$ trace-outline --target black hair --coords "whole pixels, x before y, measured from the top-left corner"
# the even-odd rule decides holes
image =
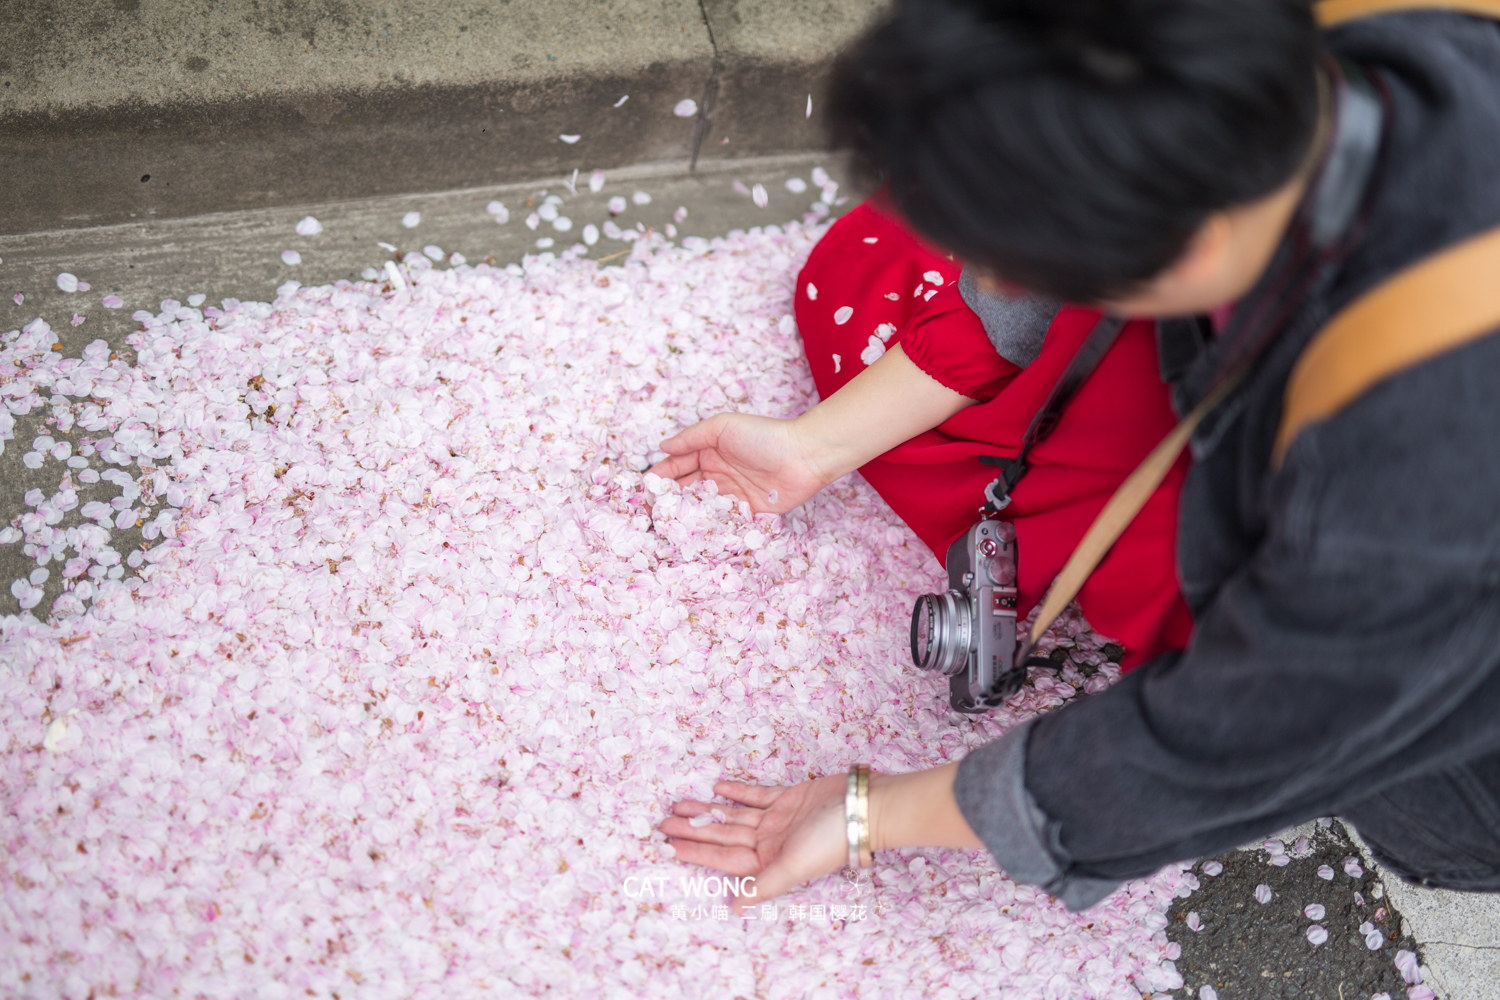
[[[834,145],[852,150],[856,171],[883,185],[912,226],[948,250],[1034,292],[1083,303],[1127,295],[1173,263],[1209,214],[1268,195],[1293,177],[1310,146],[1318,121],[1317,66],[1324,50],[1307,0],[898,0],[892,10],[838,59],[828,103]]]

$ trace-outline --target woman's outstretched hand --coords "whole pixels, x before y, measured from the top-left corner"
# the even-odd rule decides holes
[[[715,481],[720,491],[748,503],[755,513],[785,513],[802,504],[825,486],[911,438],[937,426],[976,401],[942,385],[917,367],[898,344],[825,400],[792,421],[732,413],[719,413],[662,442],[661,447],[669,456],[648,471],[686,486],[704,479]]]
[[[660,823],[680,860],[713,868],[735,876],[755,876],[755,896],[737,896],[731,909],[737,914],[764,899],[773,898],[798,885],[837,871],[847,860],[847,842],[844,821],[845,775],[840,774],[807,781],[791,787],[750,785],[728,781],[718,782],[713,792],[742,806],[729,808],[691,800],[675,803],[672,816]],[[688,820],[717,808],[727,814],[727,821],[694,827]]]
[[[805,452],[795,428],[795,421],[723,412],[690,427],[662,442],[661,447],[669,456],[648,471],[686,486],[704,479],[715,482],[721,494],[729,494],[749,504],[754,513],[785,513],[799,506],[829,482]]]
[[[737,896],[732,909],[738,914],[761,900],[773,898],[796,886],[831,873],[848,862],[848,845],[844,809],[847,775],[838,773],[789,786],[760,786],[722,780],[714,786],[714,793],[740,805],[728,808],[698,801],[679,801],[658,828],[669,837],[677,858],[740,877],[755,876],[755,897]],[[869,789],[869,835],[872,850],[926,846],[982,849],[985,845],[967,823],[952,792],[958,767],[956,762],[920,771],[891,775],[871,774]],[[726,814],[726,821],[694,827],[688,820],[717,808]]]

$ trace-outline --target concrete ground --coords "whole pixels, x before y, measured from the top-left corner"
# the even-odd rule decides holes
[[[715,161],[821,148],[821,95],[832,55],[882,5],[876,0],[588,0],[500,0],[490,3],[402,0],[26,0],[0,6],[0,233],[30,232],[243,209],[479,187],[640,163]]]

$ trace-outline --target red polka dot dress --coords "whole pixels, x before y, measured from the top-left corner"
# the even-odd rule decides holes
[[[866,464],[859,470],[941,561],[952,541],[977,520],[985,488],[998,471],[980,462],[980,456],[1016,457],[1027,427],[1100,314],[1092,310],[1065,305],[1051,322],[1037,356],[1023,368],[999,355],[982,323],[957,290],[962,265],[926,245],[867,202],[838,220],[814,249],[798,279],[795,312],[816,386],[825,399],[897,343],[918,367],[943,385],[981,402]],[[1038,602],[1109,496],[1176,423],[1158,368],[1153,322],[1132,320],[1066,411],[1055,432],[1031,453],[1029,470],[1002,516],[1016,524],[1022,615]],[[1188,465],[1184,456],[1078,595],[1081,608],[1094,628],[1125,646],[1125,669],[1187,644],[1193,624],[1178,587],[1174,561],[1178,500]]]

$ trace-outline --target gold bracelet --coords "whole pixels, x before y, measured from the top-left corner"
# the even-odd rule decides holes
[[[869,818],[869,795],[870,769],[868,765],[858,765],[859,777],[858,803],[860,834],[860,847],[859,851],[861,868],[873,868],[873,854]]]
[[[850,768],[847,777],[845,801],[845,815],[847,846],[848,850],[847,859],[848,867],[858,869],[861,865],[860,844],[861,846],[860,825],[858,766]]]

